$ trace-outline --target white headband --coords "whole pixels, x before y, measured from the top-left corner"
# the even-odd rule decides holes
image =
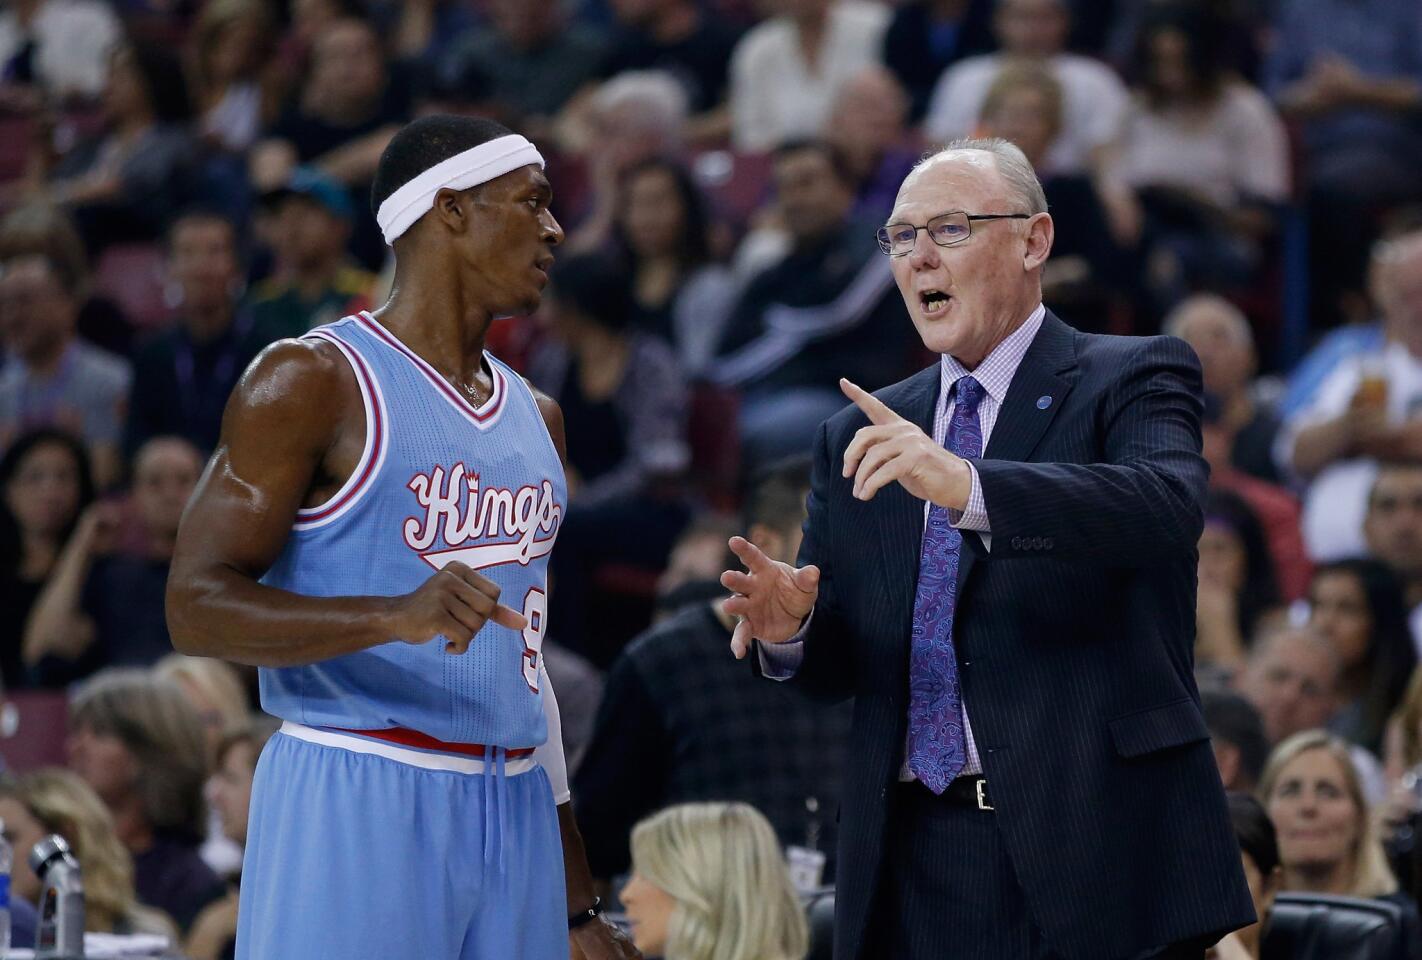
[[[530,163],[544,167],[544,160],[532,143],[522,136],[511,134],[487,142],[444,160],[423,172],[397,189],[380,204],[376,219],[387,244],[391,244],[432,208],[436,194],[442,189],[463,190],[487,182]]]

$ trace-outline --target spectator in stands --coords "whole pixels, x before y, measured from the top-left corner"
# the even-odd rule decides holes
[[[372,216],[366,215],[370,185],[381,153],[398,127],[410,117],[410,89],[401,76],[392,71],[374,25],[358,17],[346,16],[326,24],[315,38],[310,69],[302,89],[251,152],[251,181],[260,193],[287,185],[296,165],[312,165],[348,188],[358,216],[352,242],[353,251],[368,268],[378,268],[387,251]]]
[[[1318,386],[1312,402],[1287,422],[1275,449],[1276,459],[1295,475],[1309,481],[1305,496],[1304,533],[1310,555],[1319,562],[1365,553],[1362,524],[1377,462],[1422,461],[1422,231],[1415,231],[1379,246],[1374,259],[1373,291],[1383,318],[1384,342],[1374,350],[1364,350],[1340,360]]]
[[[1043,64],[1051,71],[1063,90],[1063,120],[1059,134],[1046,154],[1044,170],[1045,174],[1074,173],[1097,170],[1104,159],[1104,150],[1117,137],[1128,100],[1125,87],[1109,67],[1091,58],[1065,52],[1070,25],[1070,12],[1067,0],[998,0],[994,23],[1001,51],[960,60],[943,75],[935,90],[924,123],[925,131],[934,141],[947,141],[973,134],[988,91],[1002,67],[1011,62],[1027,61]]]
[[[1328,726],[1338,711],[1339,658],[1328,639],[1313,627],[1292,627],[1265,632],[1255,643],[1237,683],[1237,688],[1259,711],[1270,743],[1276,744],[1299,732]]]
[[[1329,640],[1338,657],[1340,710],[1327,727],[1349,741],[1379,753],[1387,720],[1398,707],[1418,659],[1407,622],[1407,612],[1400,582],[1384,564],[1371,559],[1350,559],[1323,565],[1316,570],[1309,594],[1310,624]]]
[[[452,47],[438,70],[447,83],[456,77],[485,89],[493,117],[506,124],[527,131],[538,140],[536,127],[544,127],[587,81],[596,75],[607,54],[606,40],[597,30],[576,20],[570,23],[561,3],[528,3],[523,0],[491,0],[487,4],[488,26],[470,32]]]
[[[1089,332],[1109,332],[1115,328],[1114,317],[1128,308],[1133,281],[1133,250],[1121,246],[1111,232],[1107,211],[1093,178],[1081,172],[1050,172],[1047,153],[1060,134],[1063,121],[1063,91],[1052,70],[1039,62],[1021,61],[1006,64],[996,73],[983,99],[977,126],[984,136],[1001,137],[1017,145],[1038,171],[1055,229],[1052,255],[1043,268],[1043,297],[1052,309],[1078,329]]]
[[[1205,688],[1200,691],[1202,712],[1211,737],[1217,765],[1226,790],[1253,793],[1269,756],[1270,746],[1259,712],[1242,694],[1226,689]]]
[[[1401,703],[1389,721],[1384,743],[1383,760],[1388,786],[1388,799],[1380,811],[1381,819],[1394,839],[1397,831],[1409,828],[1415,833],[1422,810],[1422,670],[1414,670]],[[1419,878],[1413,876],[1414,887]]]
[[[186,931],[202,908],[225,895],[223,885],[198,854],[206,819],[202,790],[208,772],[201,722],[175,682],[158,678],[145,671],[117,668],[99,673],[74,690],[68,746],[70,767],[99,795],[113,816],[119,839],[133,856],[135,885],[140,902],[166,911]]]
[[[1306,593],[1313,569],[1304,548],[1300,523],[1301,509],[1297,499],[1288,490],[1243,473],[1230,462],[1233,435],[1228,427],[1222,424],[1223,414],[1219,400],[1212,394],[1206,393],[1202,420],[1203,455],[1211,467],[1210,488],[1228,493],[1242,500],[1257,519],[1266,539],[1277,579],[1281,597],[1289,602],[1301,599]]]
[[[0,262],[0,338],[10,359],[0,371],[0,449],[26,430],[46,426],[63,429],[80,438],[89,449],[99,484],[105,487],[118,479],[123,418],[133,373],[127,361],[93,346],[76,336],[79,300],[60,263],[38,252]]]
[[[627,870],[627,839],[636,821],[671,803],[736,799],[750,804],[769,818],[782,844],[826,851],[835,850],[835,824],[831,812],[837,808],[849,722],[848,709],[814,704],[784,686],[761,682],[727,653],[735,621],[718,600],[688,606],[631,641],[611,667],[591,746],[575,781],[577,812],[594,874],[611,878]],[[745,509],[745,534],[776,560],[792,561],[798,551],[809,486],[809,464],[796,460],[761,477],[750,492]],[[717,561],[724,561],[726,540],[722,537]],[[766,751],[767,738],[778,747]]]
[[[854,182],[837,151],[821,141],[795,141],[784,145],[775,152],[774,170],[779,216],[792,245],[789,254],[751,279],[732,313],[709,378],[744,391],[740,420],[744,465],[749,471],[810,449],[814,431],[825,418],[845,405],[837,380],[844,376],[872,390],[897,380],[909,366],[917,338],[897,294],[887,260],[875,251],[874,224],[851,220]]]
[[[257,328],[251,311],[239,300],[242,274],[234,224],[218,213],[196,209],[179,216],[168,232],[168,268],[178,299],[178,322],[146,343],[136,358],[124,447],[132,453],[155,436],[179,435],[205,453],[215,446],[226,401],[239,376],[270,338]]]
[[[21,435],[0,458],[0,611],[0,681],[7,690],[31,686],[31,678],[22,658],[22,640],[25,621],[52,571],[79,518],[93,500],[94,490],[87,456],[81,444],[70,435],[47,428]]]
[[[991,16],[994,0],[909,0],[897,6],[885,36],[881,59],[896,75],[910,97],[910,121],[916,124],[922,120],[934,88],[940,77],[948,68],[963,57],[986,52],[995,46],[991,31]]]
[[[1328,228],[1310,230],[1310,301],[1314,304],[1315,325],[1331,325],[1339,318],[1341,296],[1362,281],[1365,253],[1378,230],[1378,211],[1422,197],[1417,171],[1422,165],[1422,131],[1415,118],[1422,101],[1422,7],[1411,0],[1294,0],[1275,5],[1272,53],[1265,70],[1267,88],[1286,115],[1301,123],[1309,220]]]
[[[172,651],[164,611],[164,592],[179,519],[204,465],[200,453],[186,441],[168,436],[147,442],[135,457],[132,492],[142,533],[136,550],[121,550],[118,540],[122,515],[115,503],[101,502],[86,510],[39,596],[25,626],[24,660],[35,679],[46,686],[62,686],[105,666],[147,666]]]
[[[44,103],[94,99],[100,95],[108,78],[109,56],[122,38],[122,27],[109,4],[98,0],[12,0],[0,14],[0,101],[12,108],[34,108]]]
[[[668,562],[657,582],[657,613],[654,617],[654,624],[686,607],[724,598],[725,592],[717,580],[727,564],[727,541],[742,531],[741,520],[737,517],[708,512],[696,516],[682,533],[668,558]]]
[[[1279,402],[1280,414],[1288,420],[1313,404],[1320,388],[1337,368],[1360,356],[1381,351],[1391,335],[1387,329],[1386,317],[1378,317],[1384,299],[1401,306],[1409,296],[1415,300],[1422,292],[1422,274],[1415,270],[1395,273],[1393,269],[1399,257],[1415,250],[1411,245],[1422,240],[1422,211],[1414,218],[1403,218],[1396,228],[1372,246],[1368,270],[1368,293],[1374,315],[1373,321],[1352,323],[1329,331],[1288,373],[1287,387]],[[1398,321],[1402,321],[1405,311],[1398,310]]]
[[[863,68],[842,85],[835,99],[821,136],[838,151],[853,179],[856,200],[851,213],[856,219],[883,222],[892,210],[899,186],[922,152],[907,128],[908,98],[894,74],[878,63]]]
[[[1283,870],[1283,890],[1377,899],[1394,903],[1402,910],[1408,958],[1418,957],[1422,929],[1416,903],[1400,891],[1384,851],[1347,744],[1321,730],[1309,730],[1295,735],[1276,746],[1263,775],[1259,793],[1277,830],[1280,859]]]
[[[722,17],[705,10],[696,0],[612,0],[611,5],[618,27],[598,74],[605,79],[627,71],[658,70],[669,72],[685,87],[692,119],[692,138],[702,141],[725,138],[731,120],[726,105],[729,62],[738,37],[735,29]]]
[[[822,130],[841,86],[866,66],[877,61],[891,13],[882,4],[852,0],[779,0],[774,8],[778,14],[752,29],[738,42],[730,63],[731,85],[732,142],[739,151],[769,151],[790,140],[816,135]]]
[[[315,168],[297,167],[287,185],[265,197],[275,216],[271,233],[275,257],[273,275],[253,292],[252,311],[258,328],[272,338],[299,337],[312,328],[370,308],[376,277],[354,263],[346,249],[355,212],[346,189]]]
[[[671,74],[660,71],[636,71],[625,73],[606,82],[591,95],[582,114],[585,130],[567,137],[565,145],[583,155],[587,165],[592,195],[580,198],[590,208],[568,245],[577,252],[603,246],[610,236],[622,182],[634,167],[654,159],[670,159],[681,155],[687,118],[687,93]],[[569,129],[574,131],[577,125],[570,122]]]
[[[807,923],[773,832],[763,816],[746,803],[699,803],[674,806],[638,824],[632,836],[631,851],[634,873],[621,893],[636,946],[644,955],[684,960],[802,960],[808,948]]]
[[[215,770],[218,760],[217,754],[227,734],[247,724],[251,714],[247,695],[235,667],[225,661],[170,652],[154,665],[155,676],[175,681],[200,720],[208,750],[209,763]]]
[[[712,262],[712,239],[706,201],[684,166],[671,160],[657,158],[644,161],[626,172],[617,191],[617,206],[612,229],[613,247],[632,269],[633,327],[661,337],[673,346],[686,374],[696,375],[706,368],[722,333],[736,288],[727,270]]]
[[[1138,37],[1134,71],[1139,80],[1112,160],[1113,176],[1136,192],[1144,210],[1145,285],[1157,309],[1166,309],[1193,289],[1245,289],[1254,278],[1263,255],[1262,245],[1276,230],[1276,211],[1289,197],[1288,140],[1283,124],[1264,94],[1228,73],[1222,20],[1203,5],[1163,4],[1148,17]]]
[[[78,302],[76,328],[79,336],[95,346],[122,357],[130,356],[133,327],[118,305],[92,288],[88,259],[83,241],[71,217],[60,208],[45,203],[30,203],[12,210],[0,222],[0,264],[23,256],[40,255],[53,264],[67,293]]]
[[[559,625],[556,639],[604,668],[614,655],[584,630],[586,596],[595,569],[611,561],[659,569],[686,519],[686,507],[670,488],[688,465],[689,451],[686,441],[687,386],[670,348],[657,337],[627,329],[632,313],[629,277],[615,261],[599,253],[564,257],[552,273],[545,313],[551,336],[529,361],[529,379],[560,403],[566,428],[569,505],[560,529],[553,570],[558,586],[551,596],[550,621]]]
[[[208,784],[207,792],[212,806],[219,817],[222,831],[239,849],[245,845],[252,785],[257,761],[266,743],[276,731],[276,722],[264,715],[234,727],[222,738],[213,775]],[[233,884],[223,898],[205,908],[196,919],[184,944],[185,954],[193,960],[219,960],[233,955],[238,917],[238,888]]]
[[[1204,527],[1199,542],[1196,659],[1232,669],[1242,664],[1264,616],[1278,607],[1279,595],[1273,563],[1261,525],[1246,501],[1226,491],[1215,489],[1206,494]]]
[[[1211,294],[1197,294],[1180,302],[1165,319],[1162,332],[1183,339],[1194,349],[1201,362],[1205,388],[1219,403],[1218,428],[1227,433],[1230,441],[1230,463],[1238,470],[1269,483],[1278,483],[1279,479],[1271,452],[1281,423],[1271,406],[1257,398],[1253,389],[1253,379],[1258,371],[1258,359],[1251,328],[1243,312],[1224,298]]]
[[[1422,650],[1422,464],[1385,464],[1380,469],[1370,495],[1364,523],[1365,538],[1371,555],[1389,567],[1403,585],[1414,644]]]
[[[232,153],[245,153],[272,119],[274,89],[268,73],[275,44],[275,24],[267,0],[212,0],[203,6],[192,31],[192,75],[201,136],[209,144]]]
[[[1240,844],[1243,866],[1257,918],[1256,923],[1227,935],[1206,955],[1214,960],[1258,960],[1261,956],[1261,939],[1268,929],[1274,901],[1283,884],[1283,876],[1276,830],[1266,811],[1257,799],[1248,792],[1231,792],[1227,797],[1231,818]]]
[[[71,209],[91,252],[122,241],[149,241],[161,236],[165,223],[188,201],[195,158],[193,138],[187,126],[192,112],[181,62],[168,50],[152,45],[128,45],[114,51],[104,101],[104,128],[98,137],[82,142],[61,158],[51,171],[44,169],[44,153],[33,154],[39,163],[35,170],[49,177],[42,194],[50,201]]]
[[[162,911],[141,905],[135,897],[133,861],[118,838],[113,817],[89,785],[73,773],[58,769],[43,769],[27,774],[10,784],[0,785],[0,816],[14,851],[12,895],[37,904],[41,885],[28,863],[29,850],[46,835],[63,835],[82,867],[85,899],[85,931],[102,933],[151,933],[173,936],[177,933],[171,920]]]

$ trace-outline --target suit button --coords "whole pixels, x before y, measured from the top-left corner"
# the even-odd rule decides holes
[[[1049,537],[1044,539],[1044,547],[1049,550],[1054,548],[1054,539]]]
[[[1043,538],[1037,537],[1032,539],[1032,545],[1034,549],[1042,549],[1044,546]]]
[[[1011,540],[1011,544],[1012,548],[1017,549],[1022,549],[1022,537],[1013,537]]]

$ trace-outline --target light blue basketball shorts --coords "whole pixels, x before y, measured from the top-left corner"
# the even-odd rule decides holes
[[[564,873],[556,811],[547,775],[531,757],[496,761],[408,747],[287,722],[263,750],[255,774],[241,887],[236,958],[249,960],[566,960],[569,951]]]

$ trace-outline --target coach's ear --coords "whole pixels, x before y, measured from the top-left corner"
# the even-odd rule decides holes
[[[1054,239],[1054,224],[1049,213],[1038,213],[1026,222],[1024,250],[1024,270],[1031,271],[1041,268],[1049,256]]]

